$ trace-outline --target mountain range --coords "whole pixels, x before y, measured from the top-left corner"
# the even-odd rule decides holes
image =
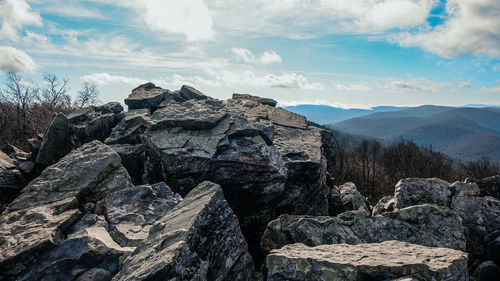
[[[347,109],[331,108],[327,109],[323,106],[306,106],[288,107],[287,109],[304,115],[313,121],[338,131],[366,137],[389,141],[401,138],[411,140],[421,146],[430,146],[435,150],[445,153],[453,158],[466,161],[471,160],[477,160],[485,157],[494,162],[500,163],[500,107],[479,107],[482,105],[469,105],[462,107],[454,107],[425,105],[411,108],[385,107],[377,107],[370,110],[362,109]],[[327,114],[332,114],[329,119]]]

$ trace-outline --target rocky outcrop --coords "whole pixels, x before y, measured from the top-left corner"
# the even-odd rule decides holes
[[[124,117],[112,131],[109,137],[105,141],[106,144],[137,144],[141,143],[140,135],[144,132],[149,121],[151,115],[149,109],[137,109],[133,110],[129,110],[128,112],[124,113]]]
[[[92,213],[95,209],[95,204],[104,198],[106,194],[122,189],[132,187],[128,174],[120,164],[120,158],[113,150],[97,141],[93,141],[73,151],[64,157],[60,161],[44,170],[41,175],[25,187],[20,195],[11,203],[0,217],[0,271],[2,280],[33,280],[37,279],[51,280],[56,266],[51,265],[50,261],[57,263],[73,259],[65,256],[79,253],[86,258],[82,260],[75,256],[71,256],[76,260],[80,260],[71,265],[80,268],[85,268],[87,261],[86,251],[102,251],[99,243],[103,243],[115,255],[117,248],[121,255],[129,250],[120,249],[108,243],[109,239],[105,237],[101,229],[93,236],[87,232],[78,234],[70,230],[71,226],[79,221],[84,213]],[[80,250],[85,252],[72,251],[72,243],[76,243]],[[77,235],[73,237],[80,241],[66,242],[71,240],[72,234]],[[85,246],[79,242],[91,243]]]
[[[153,225],[146,240],[125,260],[119,273],[113,280],[251,280],[254,273],[251,259],[247,251],[247,245],[241,233],[237,219],[225,200],[221,189],[218,185],[208,182],[203,182],[186,196],[184,200],[159,221]]]
[[[164,181],[176,192],[184,196],[200,182],[207,180],[220,184],[227,200],[239,219],[243,233],[252,246],[250,250],[255,257],[260,255],[259,241],[267,222],[284,213],[326,215],[328,210],[326,179],[327,163],[324,151],[333,143],[322,141],[328,136],[327,132],[315,127],[309,127],[304,117],[279,108],[274,108],[275,103],[270,100],[246,95],[235,95],[233,99],[222,101],[211,99],[186,86],[178,92],[170,92],[177,98],[165,99],[159,108],[152,113],[146,130],[141,136],[145,151],[145,177],[148,182]]]
[[[112,149],[119,155],[121,159],[121,163],[127,171],[131,178],[133,183],[137,185],[141,184],[145,181],[143,180],[144,172],[145,159],[144,146],[141,144],[116,144],[108,146]]]
[[[396,185],[394,199],[394,208],[402,208],[410,206],[428,203],[443,206],[449,206],[449,202],[451,193],[449,189],[449,183],[443,180],[434,178],[435,179],[408,178],[399,181]]]
[[[475,182],[478,186],[480,191],[480,196],[490,196],[500,200],[500,175],[495,175],[497,176],[493,176],[482,179]]]
[[[368,211],[353,211],[343,213],[336,217],[295,216],[283,215],[268,224],[261,241],[262,248],[267,252],[280,248],[287,244],[302,243],[311,246],[344,243],[352,244],[371,243],[377,243],[392,240],[396,240],[431,247],[445,247],[464,251],[466,247],[463,224],[460,217],[446,207],[426,204],[406,208],[391,212],[386,212],[378,216],[371,217]]]
[[[345,281],[372,280],[402,280],[397,278],[403,277],[407,280],[413,278],[420,280],[468,281],[467,266],[467,254],[460,251],[444,248],[433,248],[396,241],[388,241],[384,243],[352,245],[347,244],[325,245],[311,247],[301,244],[288,245],[278,250],[274,250],[267,258],[266,264],[269,271],[267,280],[272,281],[295,280],[341,280]]]

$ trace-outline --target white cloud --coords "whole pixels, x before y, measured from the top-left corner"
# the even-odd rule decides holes
[[[224,31],[246,33],[252,33],[286,37],[296,39],[309,39],[321,34],[350,32],[353,33],[366,33],[381,32],[396,28],[405,28],[418,26],[425,23],[431,9],[436,0],[277,0],[273,1],[263,0],[212,0],[206,2],[214,21],[215,27]]]
[[[42,20],[38,12],[32,10],[29,4],[24,0],[4,0],[0,5],[0,15],[1,23],[0,34],[0,38],[6,38],[10,40],[16,41],[19,37],[18,30],[28,25],[33,25],[42,26]]]
[[[470,54],[481,55],[485,54],[496,58],[500,58],[500,35],[497,30],[500,30],[500,1],[496,0],[448,0],[446,3],[446,9],[450,16],[444,24],[436,26],[434,29],[427,29],[413,34],[408,32],[400,34],[394,38],[403,46],[419,46],[430,52],[446,57],[455,57]]]
[[[356,92],[362,91],[366,92],[367,91],[371,91],[372,89],[372,88],[366,85],[360,84],[345,85],[340,83],[337,83],[335,86],[336,89],[340,91],[358,91]]]
[[[471,88],[471,84],[470,82],[462,81],[463,82],[459,82],[458,85],[460,88]]]
[[[86,75],[82,77],[83,80],[89,82],[95,83],[99,85],[102,85],[114,83],[124,84],[134,86],[138,86],[138,85],[146,83],[147,81],[137,78],[122,76],[117,75],[113,75],[106,73],[93,73],[95,74]]]
[[[446,83],[434,81],[423,78],[409,78],[407,79],[395,80],[389,83],[386,87],[388,90],[398,92],[403,91],[425,92],[429,93],[433,92],[437,92],[445,86],[449,86],[449,83]]]
[[[44,4],[38,6],[41,12],[44,14],[56,15],[74,18],[102,19],[105,18],[101,12],[97,10],[87,8],[82,2],[84,1],[74,0],[27,0],[35,4]]]
[[[0,71],[3,72],[13,71],[14,72],[27,72],[32,73],[36,70],[37,66],[36,62],[27,54],[23,51],[9,46],[0,46]]]
[[[281,56],[274,51],[266,51],[259,55],[261,56],[257,56],[249,50],[244,48],[231,48],[232,53],[239,59],[247,63],[252,63],[269,64],[277,62],[282,62],[282,60]]]
[[[500,86],[490,87],[484,87],[484,85],[481,89],[482,92],[493,94],[500,94]]]
[[[228,86],[237,85],[259,87],[283,88],[292,89],[321,90],[325,87],[320,83],[310,83],[307,78],[302,75],[294,73],[268,74],[258,74],[252,69],[224,70],[207,69],[205,74],[209,77],[205,78],[198,76],[190,76],[174,75],[166,81],[169,86],[179,86],[183,84],[193,84],[191,85],[203,84],[211,86],[220,86],[224,85]]]
[[[136,12],[138,18],[146,24],[148,28],[154,31],[169,34],[181,34],[185,35],[188,41],[206,40],[212,38],[216,32],[213,29],[213,22],[208,9],[203,0],[176,1],[154,0],[124,0],[120,1],[110,0],[92,0],[95,1],[130,8]]]

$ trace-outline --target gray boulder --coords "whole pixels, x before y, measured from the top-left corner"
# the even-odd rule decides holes
[[[151,228],[147,238],[124,262],[120,271],[112,280],[250,280],[253,275],[253,265],[247,251],[247,245],[241,233],[237,219],[225,200],[221,189],[218,185],[208,182],[203,182],[186,196],[182,202],[169,212]]]
[[[124,114],[124,118],[113,129],[109,137],[105,141],[106,144],[136,144],[141,143],[140,136],[144,132],[149,121],[150,115],[151,115],[148,109],[137,109],[133,110],[130,110]]]
[[[449,183],[443,180],[435,178],[426,179],[418,178],[408,178],[399,181],[396,185],[394,199],[394,208],[404,208],[410,206],[428,203],[431,204],[436,204],[442,206],[449,206],[449,200],[452,192],[448,189]]]
[[[430,247],[444,247],[465,251],[466,245],[461,218],[448,208],[429,204],[408,207],[391,212],[386,212],[381,215],[371,217],[368,211],[352,211],[343,213],[336,217],[324,217],[283,215],[268,224],[261,241],[261,246],[267,254],[272,250],[280,248],[287,244],[302,243],[311,246],[344,243],[352,244],[371,243],[377,243],[392,240],[397,240]]]
[[[188,85],[183,85],[178,93],[179,97],[183,100],[185,101],[194,99],[201,100],[207,99],[208,97],[193,87],[192,87]]]
[[[497,281],[500,275],[500,269],[494,262],[490,261],[485,261],[478,266],[473,273],[474,281]]]
[[[288,245],[278,250],[274,250],[267,258],[266,265],[269,270],[267,281],[302,280],[328,280],[335,281],[382,280],[393,280],[399,277],[412,278],[419,280],[425,280],[468,281],[467,266],[467,254],[460,251],[444,248],[433,248],[396,241],[388,241],[384,243],[351,245],[347,244],[325,245],[311,247],[301,244]]]
[[[480,190],[480,195],[483,196],[490,196],[500,200],[500,175],[495,175],[497,176],[488,177],[480,180],[476,182]]]
[[[373,208],[372,212],[372,216],[375,216],[384,212],[389,212],[393,211],[394,203],[394,197],[392,196],[383,196],[385,197],[381,198]]]
[[[156,86],[152,83],[148,83],[141,85],[134,89],[127,99],[125,99],[125,103],[128,107],[129,110],[138,109],[155,109],[166,97],[168,91]]]
[[[108,194],[104,200],[103,206],[105,210],[104,214],[110,224],[111,235],[121,246],[125,247],[130,246],[134,247],[139,246],[142,241],[147,238],[150,229],[153,224],[168,213],[174,207],[183,200],[178,194],[174,194],[164,183],[159,183],[150,186],[146,185],[132,187]]]
[[[259,104],[268,105],[274,107],[277,105],[277,101],[274,100],[269,98],[264,98],[247,94],[243,94],[233,93],[232,99],[237,100],[235,99],[240,99],[248,101],[246,102],[250,101],[248,100],[257,102]]]
[[[53,115],[52,119],[45,133],[39,150],[37,154],[36,163],[42,164],[47,166],[55,163],[64,156],[71,151],[74,147],[74,143],[71,134],[68,120],[64,114],[60,113]]]
[[[355,210],[359,210],[370,211],[369,205],[365,197],[360,194],[356,187],[354,183],[349,182],[339,186],[340,198],[341,202],[343,206],[345,211]]]
[[[328,214],[331,216],[335,216],[346,211],[345,207],[342,203],[340,190],[339,190],[338,186],[333,185],[329,185],[328,198],[328,209],[329,207]]]
[[[492,197],[481,197],[479,187],[474,183],[464,183],[456,182],[449,187],[454,191],[455,195],[452,200],[451,207],[462,219],[465,227],[465,233],[467,240],[467,247],[468,251],[471,256],[471,260],[477,263],[485,253],[488,234],[492,234],[500,229],[500,201]]]
[[[126,171],[120,164],[120,157],[110,148],[97,141],[93,141],[74,150],[64,157],[60,161],[44,170],[41,175],[26,186],[20,196],[11,203],[0,217],[0,279],[14,280],[23,276],[31,277],[30,269],[42,265],[42,260],[36,258],[52,249],[58,248],[67,237],[66,231],[85,213],[90,213],[94,211],[96,203],[104,198],[106,194],[125,188],[131,188],[132,184]],[[31,262],[38,263],[31,268]]]
[[[103,216],[97,216],[94,214],[87,214],[67,231],[65,239],[56,247],[43,252],[33,260],[27,263],[23,271],[14,280],[42,280],[46,281],[57,280],[110,280],[119,267],[121,263],[135,248],[122,248],[112,239],[107,230],[108,226]]]
[[[78,110],[68,115],[68,119],[70,123],[70,128],[76,147],[91,141],[96,140],[103,142],[108,138],[114,128],[121,120],[124,116],[123,112],[123,108],[118,102],[111,102],[101,106],[92,106]]]
[[[17,168],[13,160],[4,152],[0,151],[0,213],[3,211],[4,207],[15,199],[19,194],[21,190],[25,183],[25,179],[21,173]]]

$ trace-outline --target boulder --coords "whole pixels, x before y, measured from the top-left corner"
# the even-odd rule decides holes
[[[14,280],[110,280],[119,268],[120,264],[135,248],[122,248],[113,240],[107,231],[107,223],[103,216],[98,216],[94,214],[87,214],[67,231],[65,235],[65,239],[55,248],[50,249],[40,253],[36,258],[24,265],[24,269],[17,275],[13,274],[6,279]]]
[[[138,109],[150,109],[154,110],[166,97],[168,91],[156,86],[152,83],[147,83],[142,85],[141,85],[136,88],[132,90],[132,92],[126,100],[125,98],[125,103],[128,107],[129,110]]]
[[[497,281],[500,275],[500,269],[494,262],[490,261],[486,261],[482,263],[474,270],[473,277],[475,281]]]
[[[47,166],[55,163],[68,153],[74,148],[74,143],[71,134],[68,120],[64,114],[60,113],[53,115],[52,119],[45,133],[39,150],[36,159],[36,163]]]
[[[445,247],[465,251],[466,245],[461,218],[448,208],[429,204],[409,207],[391,212],[386,212],[381,215],[370,217],[370,213],[366,211],[352,211],[343,213],[336,217],[323,217],[283,215],[268,224],[261,241],[261,246],[267,254],[272,250],[280,248],[287,244],[302,243],[311,246],[344,243],[352,244],[371,243],[377,243],[392,240],[397,240],[430,247]]]
[[[112,280],[250,280],[253,275],[253,265],[247,251],[247,245],[240,230],[237,218],[229,207],[219,186],[210,182],[203,182],[189,193],[181,202],[151,227],[148,237],[143,242],[124,262],[120,271]]]
[[[123,247],[131,246],[136,247],[147,237],[150,229],[153,224],[168,213],[174,207],[183,200],[179,195],[174,193],[163,182],[152,185],[143,185],[125,189],[109,194],[105,197],[103,205],[105,210],[104,214],[110,224],[111,236]]]
[[[328,193],[328,214],[331,216],[335,216],[346,211],[344,206],[342,203],[340,191],[338,187],[339,186],[332,185],[328,185],[332,187],[330,187]]]
[[[106,144],[136,144],[141,143],[140,136],[144,132],[149,121],[150,115],[151,115],[148,109],[137,109],[133,110],[130,110],[124,114],[124,118],[120,121],[116,127],[114,127],[109,137],[105,141]]]
[[[490,196],[500,200],[500,175],[495,175],[497,176],[488,177],[480,180],[476,182],[480,190],[480,195],[483,196]]]
[[[0,217],[0,238],[0,271],[10,276],[20,276],[27,273],[30,262],[41,263],[37,257],[50,250],[59,247],[62,241],[67,238],[66,230],[81,217],[82,213],[91,213],[95,208],[95,204],[104,198],[106,194],[125,188],[131,188],[132,184],[126,171],[120,164],[120,157],[110,148],[97,141],[93,141],[71,152],[55,164],[45,169],[40,176],[28,184],[23,190],[20,196],[11,203]]]
[[[78,110],[67,116],[70,123],[70,128],[76,147],[91,141],[96,140],[103,142],[108,138],[114,128],[121,120],[124,116],[123,112],[123,108],[118,102],[111,102],[101,106],[92,106]]]
[[[394,199],[394,197],[392,196],[383,196],[373,208],[372,212],[372,216],[375,216],[384,212],[388,212],[393,211]]]
[[[451,192],[448,188],[449,184],[445,181],[440,179],[434,178],[425,179],[421,178],[408,178],[399,181],[396,185],[394,199],[394,208],[404,208],[410,206],[428,203],[431,204],[436,204],[442,206],[449,206],[449,203]]]
[[[296,244],[288,245],[278,250],[274,250],[267,258],[266,265],[269,270],[267,281],[300,280],[330,280],[334,281],[383,280],[393,280],[399,277],[412,278],[424,280],[468,281],[467,266],[467,254],[460,251],[444,248],[433,248],[396,241],[388,241],[383,243],[351,245],[347,244],[325,245],[310,247],[303,244]]]
[[[500,265],[500,229],[498,230],[493,232],[486,235],[485,239],[485,243],[486,253],[485,258],[493,261],[498,265]]]
[[[21,173],[17,168],[13,160],[4,152],[0,151],[0,213],[3,211],[4,207],[15,199],[19,194],[21,190],[25,183],[24,178]]]
[[[193,87],[192,87],[188,85],[183,85],[178,93],[178,95],[183,101],[195,99],[198,100],[204,100],[208,98],[208,97]]]
[[[354,183],[349,182],[339,186],[340,198],[341,202],[343,206],[345,211],[354,210],[359,210],[370,211],[369,205],[365,197],[360,194],[356,187]]]
[[[144,146],[141,144],[115,144],[108,146],[112,149],[119,155],[121,159],[121,163],[127,171],[131,178],[134,184],[138,185],[143,183],[144,169],[145,155],[144,150]]]
[[[274,100],[269,98],[264,98],[247,94],[243,94],[233,93],[232,100],[240,99],[248,101],[255,101],[260,104],[267,105],[274,107],[277,105],[277,101]]]
[[[500,201],[492,197],[480,197],[480,188],[474,183],[464,183],[456,182],[449,187],[456,195],[452,198],[451,207],[462,219],[465,229],[465,235],[467,239],[467,250],[471,257],[471,261],[477,263],[481,260],[486,251],[487,235],[492,235],[500,229]]]

